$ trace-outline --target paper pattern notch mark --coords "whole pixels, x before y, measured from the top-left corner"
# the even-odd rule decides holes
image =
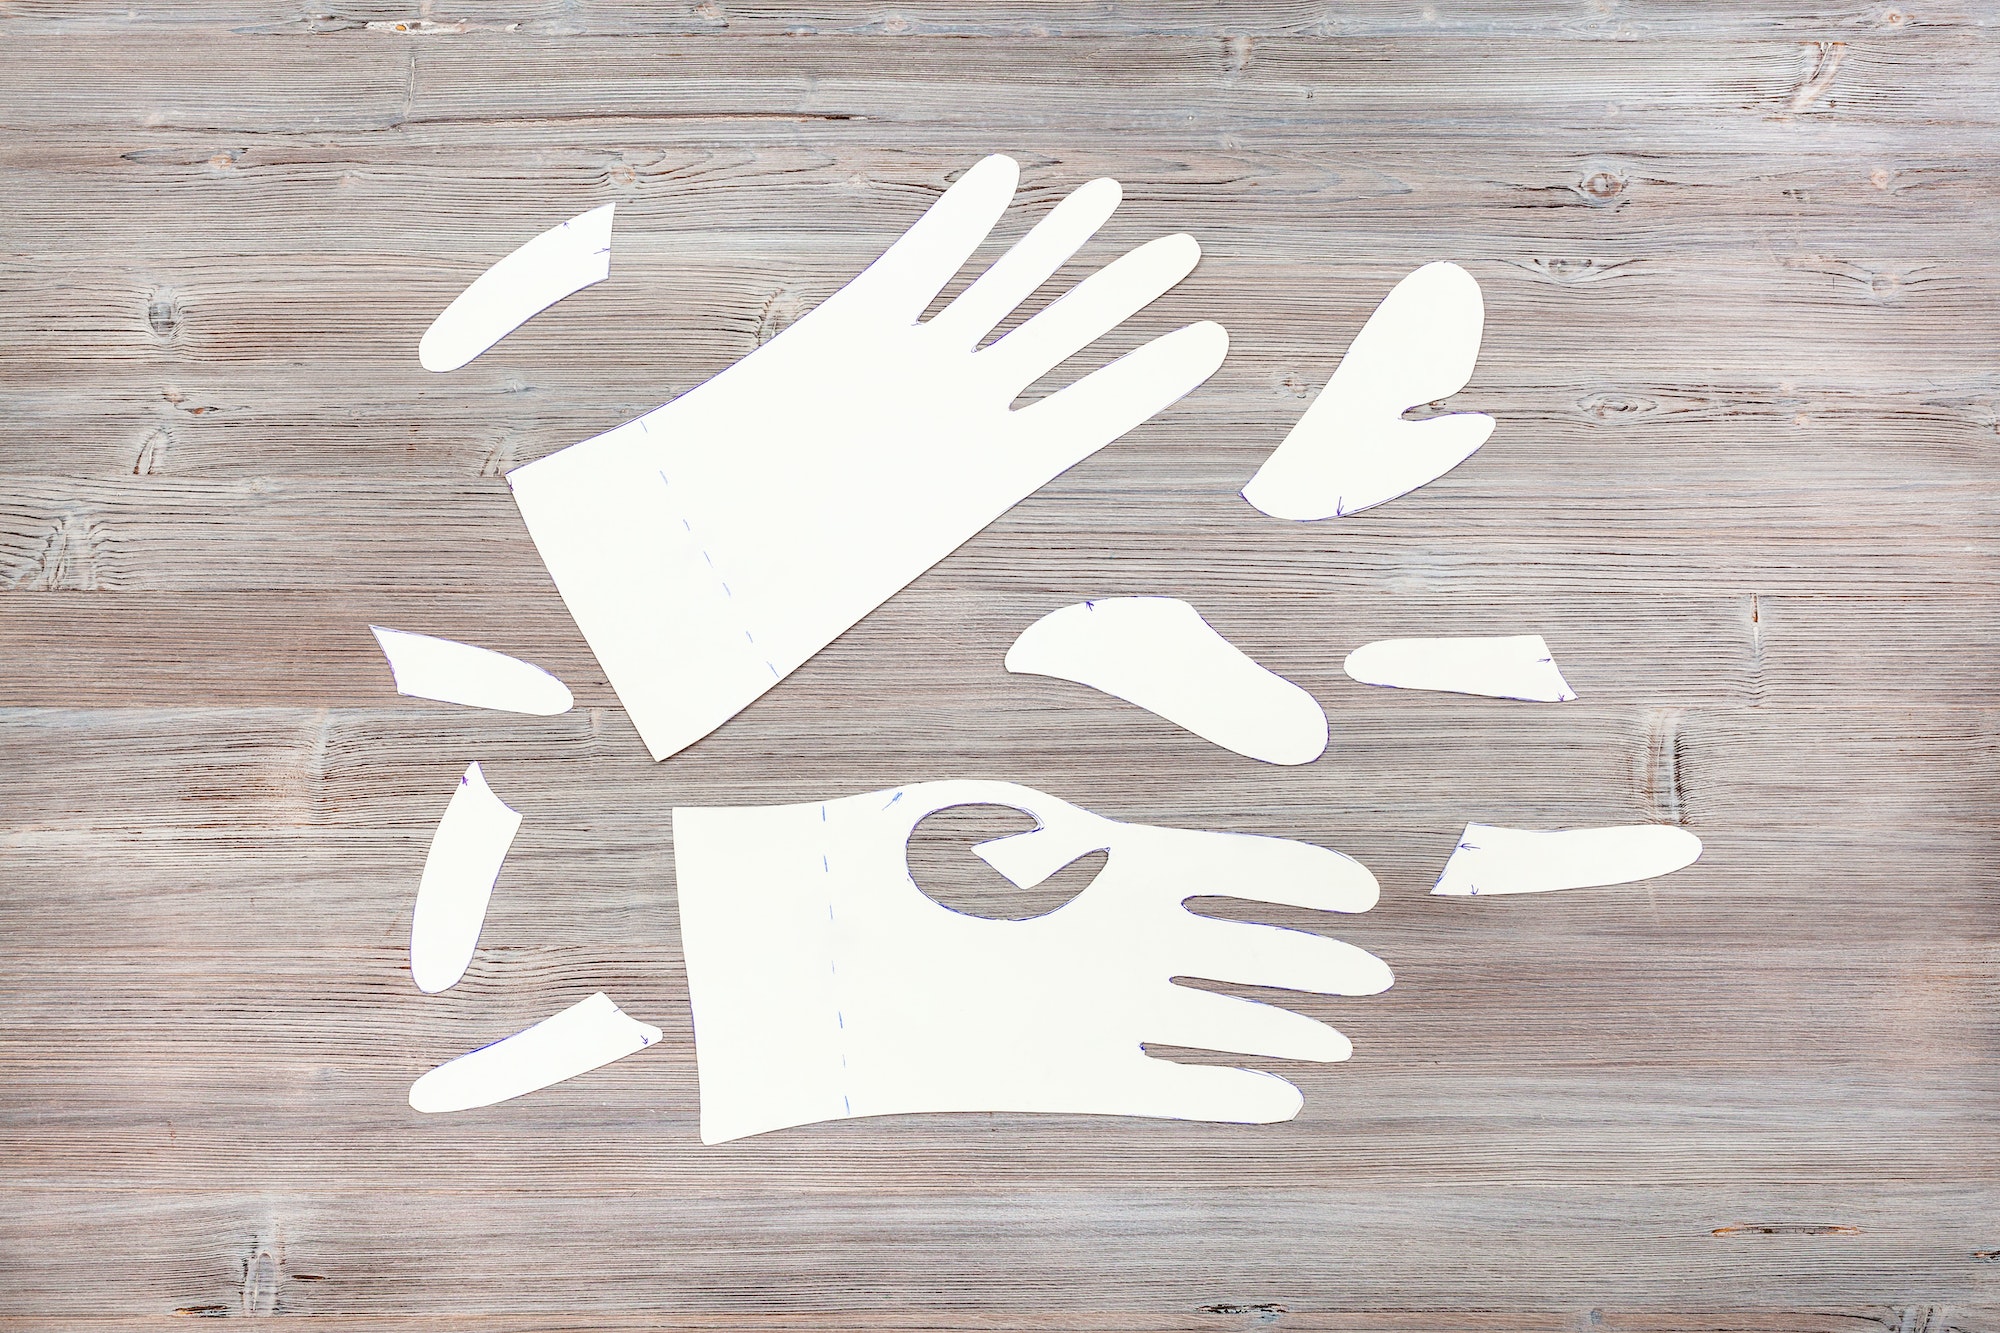
[[[538,235],[486,269],[437,316],[419,341],[419,362],[426,371],[447,372],[467,364],[539,312],[575,292],[608,278],[614,204],[607,204],[578,215]]]
[[[981,340],[1061,270],[1099,228],[1121,197],[1115,181],[1090,181],[1068,196],[932,319],[922,315],[1006,212],[1020,178],[1018,164],[997,154],[972,166],[877,260],[832,296],[735,364],[650,413],[508,473],[508,482],[546,568],[654,759],[664,759],[709,734],[1012,505],[1192,391],[1219,367],[1229,342],[1221,325],[1201,321],[1164,334],[1047,396],[1015,408],[1020,394],[1172,289],[1198,263],[1199,247],[1190,235],[1160,236],[1102,267],[986,347]]]
[[[371,630],[390,665],[398,692],[407,696],[502,711],[541,716],[559,715],[573,707],[573,695],[561,681],[537,666],[497,652],[448,639],[371,625]]]
[[[1455,468],[1483,445],[1495,427],[1494,417],[1479,413],[1454,413],[1416,422],[1404,418],[1405,411],[1459,393],[1471,380],[1483,331],[1483,302],[1477,282],[1455,263],[1427,263],[1401,280],[1374,312],[1349,347],[1328,383],[1241,493],[1259,511],[1281,519],[1312,520],[1353,515],[1410,492]]]
[[[476,761],[463,773],[435,832],[424,867],[413,914],[410,948],[410,970],[416,986],[426,994],[443,991],[462,979],[476,948],[493,887],[522,817],[499,800],[488,786]]]
[[[1394,981],[1387,963],[1360,948],[1316,933],[1196,915],[1184,906],[1191,897],[1216,895],[1330,912],[1364,912],[1376,904],[1379,886],[1366,867],[1325,847],[1279,838],[1119,823],[1015,783],[948,780],[793,806],[674,809],[675,870],[699,1070],[702,1140],[710,1144],[817,1121],[914,1112],[1080,1112],[1250,1123],[1290,1120],[1303,1104],[1296,1086],[1268,1071],[1178,1063],[1145,1053],[1145,1042],[1322,1063],[1348,1059],[1351,1043],[1327,1023],[1272,1005],[1175,984],[1176,976],[1343,996],[1376,995]],[[926,816],[956,805],[1006,805],[1032,816],[1036,829],[981,844],[976,853],[1017,884],[1030,884],[1093,849],[1110,853],[1091,885],[1059,908],[1023,921],[960,914],[928,897],[909,875],[907,840]]]
[[[1640,881],[1670,874],[1694,863],[1703,851],[1698,836],[1676,825],[1656,824],[1562,830],[1527,830],[1468,823],[1432,892],[1444,896],[1494,896],[1607,886]]]
[[[509,1100],[593,1070],[661,1041],[661,1029],[632,1019],[600,992],[518,1033],[450,1061],[425,1073],[410,1087],[409,1104],[418,1112],[435,1113],[467,1110]]]
[[[1192,605],[1174,597],[1096,598],[1051,611],[1022,632],[1005,655],[1009,672],[1044,675],[1077,682],[1126,700],[1231,751],[1271,764],[1295,765],[1313,762],[1324,752],[1328,738],[1327,715],[1307,691],[1255,662],[1211,627]]]
[[[1539,702],[1566,702],[1577,697],[1563,676],[1545,639],[1539,635],[1390,639],[1371,642],[1349,653],[1343,664],[1346,675],[1358,682],[1374,686],[1448,692]]]

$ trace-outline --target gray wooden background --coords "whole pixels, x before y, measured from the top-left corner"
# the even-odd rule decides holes
[[[177,1328],[187,1316],[310,1316],[325,1333],[681,1329],[1994,1330],[2000,1323],[1995,635],[2000,524],[2000,9],[1990,4],[1560,3],[813,5],[603,0],[0,0],[0,1327]],[[795,801],[953,775],[1023,780],[1117,818],[1313,838],[1364,859],[1385,885],[1377,911],[1330,927],[1397,968],[1384,997],[1294,1002],[1355,1039],[1351,1064],[1283,1068],[1307,1094],[1298,1121],[1253,1128],[1066,1117],[915,1117],[820,1126],[704,1149],[672,890],[671,805]],[[1009,513],[724,729],[666,765],[650,763],[535,558],[500,473],[655,405],[739,358],[866,264],[962,169],[990,150],[1022,160],[1023,198],[984,255],[1088,177],[1119,177],[1128,202],[1070,276],[1159,233],[1191,230],[1206,250],[1194,276],[1063,375],[1196,317],[1226,322],[1234,351],[1206,388]],[[1309,525],[1264,519],[1236,497],[1395,278],[1439,257],[1465,263],[1485,289],[1488,335],[1463,406],[1499,416],[1493,441],[1444,480],[1357,519]],[[1333,744],[1304,770],[1244,761],[1081,686],[1003,673],[1004,647],[1035,616],[1082,595],[1171,592],[1327,705]],[[1426,895],[1466,819],[1531,826],[1676,820],[1706,840],[1700,865],[1652,884],[1499,902]],[[410,905],[431,829],[468,759],[525,817],[468,980],[425,998],[405,971]],[[668,1034],[661,1046],[558,1088],[479,1113],[421,1118],[404,1104],[415,1075],[600,989]],[[462,284],[530,234],[615,199],[614,273],[449,377],[418,369],[418,335]],[[1365,689],[1340,673],[1348,649],[1387,634],[1544,632],[1582,699],[1559,707]],[[568,716],[518,719],[397,697],[368,622],[464,638],[546,664],[578,693]],[[950,830],[925,829],[915,859],[941,896],[983,894]]]

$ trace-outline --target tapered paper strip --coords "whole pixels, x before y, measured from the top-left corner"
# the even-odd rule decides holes
[[[485,271],[434,320],[419,342],[419,361],[426,371],[452,371],[468,363],[537,313],[572,293],[607,278],[609,270],[614,205],[608,204],[581,214],[535,237]]]
[[[1343,668],[1352,679],[1365,684],[1400,688],[1452,692],[1529,701],[1556,702],[1574,700],[1577,696],[1564,679],[1543,636],[1542,635],[1379,640],[1360,647],[1346,657]]]
[[[605,993],[600,992],[512,1036],[462,1056],[425,1073],[412,1086],[408,1100],[414,1110],[431,1113],[466,1110],[505,1101],[582,1074],[658,1042],[663,1034],[658,1028],[635,1021],[621,1011]]]
[[[1549,831],[1515,829],[1468,823],[1432,893],[1450,896],[1490,896],[1605,886],[1644,880],[1672,873],[1697,861],[1703,848],[1698,836],[1673,825],[1645,825]]]
[[[490,650],[431,636],[371,626],[371,630],[388,660],[399,692],[408,696],[531,715],[556,715],[567,711],[574,701],[570,692],[559,680],[537,666]]]
[[[697,1046],[703,1141],[712,1143],[814,1121],[907,1112],[954,1111],[1086,1112],[1251,1123],[1290,1119],[1303,1103],[1296,1087],[1268,1072],[1175,1063],[1146,1054],[1144,1042],[1286,1059],[1337,1062],[1352,1053],[1348,1039],[1319,1021],[1263,1004],[1174,984],[1176,976],[1340,995],[1373,995],[1392,984],[1391,970],[1372,954],[1318,934],[1193,915],[1183,904],[1192,896],[1217,895],[1338,912],[1364,912],[1377,901],[1377,882],[1363,866],[1328,849],[1283,839],[1119,823],[1013,783],[948,780],[810,804],[761,808],[678,808],[673,813],[677,890]],[[964,804],[1004,804],[1032,815],[1038,828],[975,849],[1016,883],[1032,883],[1089,851],[1109,850],[1106,866],[1080,895],[1053,911],[1027,920],[988,920],[953,911],[925,896],[908,873],[906,842],[928,813]]]
[[[413,915],[410,955],[411,976],[420,990],[431,994],[447,989],[463,977],[476,947],[494,883],[522,817],[502,803],[489,789],[478,763],[472,763],[461,778],[434,836],[424,868]]]
[[[1491,416],[1467,412],[1408,422],[1402,415],[1411,408],[1450,396],[1467,386],[1474,368],[1483,329],[1483,303],[1476,281],[1456,264],[1433,262],[1408,275],[1388,295],[1357,335],[1328,384],[1241,493],[1253,506],[1274,517],[1304,520],[1352,515],[1414,490],[1457,466],[1485,443],[1495,424]]]
[[[1008,670],[1076,681],[1127,700],[1225,748],[1273,764],[1296,765],[1314,761],[1325,750],[1329,729],[1324,711],[1306,691],[1256,663],[1215,631],[1188,602],[1166,596],[1094,599],[1062,608],[1041,618],[1019,636],[1004,658]]]
[[[936,317],[920,323],[922,313],[1003,214],[1019,174],[1012,159],[991,156],[968,171],[873,266],[751,355],[653,413],[509,473],[514,495],[545,564],[654,758],[664,759],[720,726],[875,607],[1029,493],[1182,397],[1217,369],[1228,343],[1219,324],[1195,324],[1158,338],[1071,385],[1018,409],[1010,404],[1034,382],[1169,290],[1194,267],[1200,250],[1190,236],[1166,236],[1118,258],[986,348],[979,341],[1085,243],[1119,199],[1114,181],[1092,181],[1072,194]]]

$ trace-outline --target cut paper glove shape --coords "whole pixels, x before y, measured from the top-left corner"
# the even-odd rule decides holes
[[[1360,683],[1398,688],[1451,692],[1541,702],[1565,702],[1577,697],[1563,677],[1544,638],[1538,634],[1517,636],[1378,640],[1356,649],[1344,659],[1345,674]]]
[[[608,277],[614,206],[609,204],[579,215],[539,235],[487,269],[434,320],[420,340],[418,361],[429,372],[455,371],[477,357],[531,317],[565,297]]]
[[[491,650],[422,634],[369,626],[390,665],[398,692],[407,696],[524,714],[546,716],[564,713],[574,704],[571,692],[560,681],[539,667]]]
[[[600,992],[526,1029],[434,1068],[414,1081],[408,1101],[417,1112],[434,1113],[466,1110],[508,1100],[595,1069],[660,1041],[662,1034],[659,1028],[632,1020],[604,994]]]
[[[1639,881],[1666,875],[1694,863],[1703,851],[1699,837],[1674,825],[1645,825],[1550,831],[1515,829],[1468,823],[1432,894],[1448,896],[1492,896],[1605,886]]]
[[[1173,984],[1178,976],[1340,995],[1373,995],[1391,986],[1391,969],[1367,951],[1312,933],[1195,916],[1182,905],[1190,896],[1217,895],[1338,912],[1364,912],[1377,901],[1377,882],[1363,866],[1330,850],[1290,840],[1117,823],[1021,785],[948,780],[819,803],[763,808],[676,808],[673,818],[679,901],[697,1048],[703,1142],[714,1143],[814,1121],[909,1112],[974,1111],[1084,1112],[1249,1123],[1289,1120],[1303,1103],[1295,1086],[1267,1072],[1174,1063],[1145,1054],[1145,1041],[1285,1059],[1340,1061],[1352,1054],[1348,1040],[1329,1026],[1283,1009]],[[1109,850],[1107,865],[1082,893],[1055,911],[1027,920],[990,920],[960,914],[927,898],[908,874],[906,840],[927,814],[962,804],[1002,804],[1030,813],[1040,827],[973,849],[1006,877],[1027,888],[1090,850]]]
[[[462,978],[474,952],[495,881],[522,817],[499,800],[489,788],[476,761],[463,774],[437,829],[426,860],[414,910],[410,950],[410,968],[415,985],[427,994],[445,990]]]
[[[1491,436],[1495,419],[1479,413],[1450,414],[1419,422],[1402,419],[1410,408],[1458,393],[1471,379],[1483,331],[1483,303],[1476,280],[1456,264],[1428,263],[1401,280],[1362,327],[1327,385],[1241,493],[1256,508],[1276,518],[1308,520],[1351,515],[1396,498],[1443,475],[1475,452]]]
[[[1038,487],[1187,394],[1219,366],[1228,343],[1221,326],[1202,322],[1162,336],[1059,391],[1017,410],[1010,405],[1028,386],[1170,289],[1196,265],[1199,247],[1185,235],[1156,239],[1106,266],[985,349],[979,341],[1069,259],[1109,216],[1121,196],[1115,181],[1092,181],[1071,194],[937,316],[919,323],[922,313],[1000,218],[1015,190],[1017,164],[997,155],[973,166],[874,264],[806,316],[735,365],[652,413],[508,474],[516,500],[548,570],[655,760],[668,757],[721,725],[895,592]]]
[[[1072,680],[1127,700],[1235,753],[1276,765],[1311,763],[1325,750],[1329,733],[1325,713],[1308,692],[1256,663],[1215,631],[1188,602],[1169,597],[1127,597],[1089,600],[1049,613],[1021,633],[1005,657],[1006,670]]]

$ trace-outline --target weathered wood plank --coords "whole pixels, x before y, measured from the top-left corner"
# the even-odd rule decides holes
[[[2000,1328],[1995,1220],[2000,728],[1994,664],[2000,247],[1993,4],[1816,10],[1698,3],[978,6],[503,0],[475,7],[257,0],[9,1],[0,46],[0,830],[0,1329],[182,1328],[197,1315],[311,1315],[323,1331],[950,1328],[1942,1333]],[[1370,1000],[1286,999],[1351,1033],[1351,1064],[1288,1068],[1308,1093],[1299,1121],[1257,1129],[1055,1117],[918,1117],[820,1127],[702,1149],[666,813],[673,804],[781,801],[969,773],[1025,781],[1126,819],[1303,836],[1357,855],[1385,887],[1366,917],[1261,914],[1375,948],[1399,985]],[[995,149],[1023,160],[1024,198],[999,240],[1090,175],[1119,177],[1128,200],[1085,264],[1171,229],[1203,240],[1197,274],[1092,358],[1196,317],[1229,325],[1233,356],[1211,385],[1003,518],[719,733],[664,766],[649,763],[536,560],[498,474],[682,392],[766,339],[875,256],[966,164]],[[1234,495],[1401,272],[1449,256],[1479,275],[1490,317],[1478,375],[1452,405],[1499,415],[1494,442],[1450,477],[1358,520],[1295,526],[1259,518]],[[1173,592],[1327,703],[1335,742],[1318,765],[1281,771],[1238,759],[1081,686],[1003,673],[1012,635],[1062,601],[1115,592]],[[1656,884],[1514,901],[1447,902],[1425,892],[1467,818],[1538,825],[1678,820],[1705,838],[1703,862]],[[404,951],[414,879],[453,776],[474,757],[525,819],[468,979],[437,998],[409,986]],[[563,1087],[469,1116],[417,1117],[402,1101],[415,1073],[602,987],[668,1032],[661,1047]],[[482,266],[556,219],[617,200],[615,272],[452,377],[415,367],[423,325]],[[1557,708],[1369,689],[1339,671],[1349,647],[1388,634],[1545,632],[1583,699]],[[580,698],[564,718],[516,719],[396,698],[364,626],[372,619],[489,644],[555,668]],[[928,822],[911,853],[919,881],[953,901],[996,901],[964,854],[967,823]]]

